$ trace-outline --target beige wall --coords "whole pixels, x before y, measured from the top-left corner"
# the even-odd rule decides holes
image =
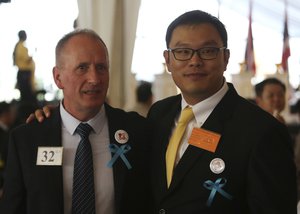
[[[98,32],[107,45],[110,55],[110,66],[111,64],[110,75],[109,102],[113,106],[122,108],[128,103],[134,102],[134,96],[132,96],[133,90],[129,83],[132,81],[131,66],[134,45],[136,33],[137,21],[140,4],[140,0],[78,0],[79,13],[78,22],[78,27],[84,27],[91,28]]]

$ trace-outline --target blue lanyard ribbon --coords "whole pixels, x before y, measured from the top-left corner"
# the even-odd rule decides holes
[[[130,169],[133,167],[131,165],[124,154],[128,152],[131,148],[130,145],[127,144],[120,147],[114,144],[110,144],[109,147],[110,151],[114,154],[112,158],[108,163],[107,166],[111,168],[118,158],[121,157],[121,158],[129,170]]]
[[[203,184],[203,185],[206,189],[211,190],[211,192],[208,199],[206,204],[207,206],[211,206],[211,205],[216,193],[219,192],[221,195],[230,200],[232,199],[232,196],[224,191],[222,188],[224,187],[227,181],[225,178],[220,178],[213,182],[210,180],[205,181]]]

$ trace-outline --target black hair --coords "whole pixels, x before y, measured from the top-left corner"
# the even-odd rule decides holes
[[[152,84],[149,82],[145,81],[141,81],[141,82],[138,86],[136,90],[137,100],[139,102],[145,102],[149,100],[149,99],[152,95]]]
[[[285,92],[286,92],[286,88],[285,84],[278,79],[276,78],[268,78],[259,83],[255,85],[255,93],[257,97],[261,97],[265,86],[271,84],[273,84],[281,86],[284,91]]]
[[[26,40],[27,36],[26,32],[24,30],[20,30],[18,33],[19,40]]]
[[[0,115],[1,115],[10,111],[11,105],[8,103],[4,101],[2,102],[0,102]]]
[[[166,45],[169,49],[169,45],[172,35],[173,32],[176,27],[184,25],[195,25],[203,23],[208,23],[213,25],[217,30],[218,31],[223,42],[225,47],[227,48],[227,40],[228,38],[226,29],[223,23],[216,17],[206,12],[199,10],[194,10],[185,13],[176,18],[169,26],[167,30],[166,37]]]

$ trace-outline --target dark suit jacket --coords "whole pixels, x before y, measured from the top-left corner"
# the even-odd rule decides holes
[[[0,213],[7,214],[58,214],[63,213],[63,191],[62,166],[37,166],[36,163],[38,147],[43,146],[61,146],[61,118],[57,107],[49,119],[47,119],[42,123],[33,122],[19,127],[13,131],[11,141],[10,141],[6,175],[4,186],[4,198],[1,202]],[[110,143],[115,144],[120,146],[115,139],[114,135],[116,131],[121,129],[127,131],[129,138],[127,143],[131,146],[131,150],[125,154],[132,167],[129,171],[120,157],[113,166],[116,213],[119,214],[144,213],[150,212],[152,204],[152,197],[150,193],[150,181],[149,158],[151,147],[151,130],[145,118],[142,117],[135,113],[125,113],[124,111],[105,105],[106,112],[108,120]]]
[[[296,214],[296,177],[290,138],[286,127],[264,111],[239,96],[231,84],[229,84],[229,90],[202,126],[205,129],[222,135],[215,153],[190,145],[174,170],[173,178],[168,190],[166,179],[165,154],[172,128],[174,124],[174,119],[181,109],[181,96],[179,95],[165,99],[154,104],[150,110],[148,117],[155,122],[155,131],[153,167],[153,188],[156,205],[156,213],[184,214],[202,214],[206,213],[215,214],[245,214],[249,213],[256,214],[273,214],[277,213],[288,214]],[[219,174],[214,173],[210,168],[210,163],[215,157],[223,160],[225,164],[225,170]]]
[[[0,161],[2,162],[3,166],[0,166],[0,189],[2,188],[3,184],[3,173],[7,157],[7,149],[9,138],[9,131],[5,130],[1,128],[0,129]]]

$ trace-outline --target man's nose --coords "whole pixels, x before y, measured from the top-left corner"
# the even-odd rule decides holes
[[[99,74],[96,68],[97,67],[93,65],[89,67],[88,76],[88,80],[92,82],[98,82],[99,80]]]
[[[196,51],[195,51],[192,56],[190,60],[191,64],[196,65],[204,64],[203,63],[203,58],[202,60],[198,52]]]

